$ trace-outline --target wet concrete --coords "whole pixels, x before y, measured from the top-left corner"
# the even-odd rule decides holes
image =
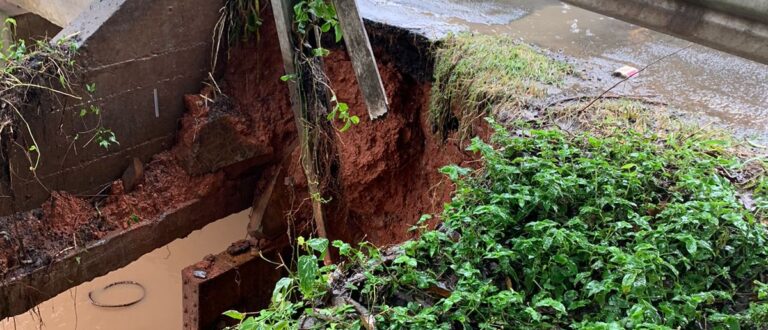
[[[39,315],[29,312],[16,318],[0,321],[0,329],[4,330],[17,329],[22,330],[45,329],[53,330],[60,329],[72,330],[76,329],[91,330],[180,329],[182,325],[182,307],[181,303],[182,287],[180,272],[183,268],[202,259],[207,255],[217,253],[225,249],[234,241],[244,238],[249,211],[244,211],[213,223],[183,239],[177,240],[142,257],[138,260],[123,268],[76,287],[38,306]],[[96,290],[94,297],[105,303],[117,303],[131,300],[141,293],[134,287],[122,287],[100,293],[100,289],[111,283],[126,280],[137,281],[146,287],[146,298],[132,307],[113,309],[101,308],[91,305],[88,298],[88,292]]]
[[[578,70],[588,78],[585,84],[597,90],[608,88],[618,81],[609,74],[625,64],[640,68],[668,54],[689,46],[690,42],[552,0],[361,0],[361,9],[366,18],[409,28],[433,39],[439,38],[451,32],[470,31],[488,34],[507,34],[574,59]],[[711,124],[730,129],[739,136],[768,139],[768,66],[731,55],[703,46],[694,44],[676,55],[659,62],[615,90],[619,93],[633,95],[652,95],[670,104],[671,108],[678,110],[687,118],[705,125]]]

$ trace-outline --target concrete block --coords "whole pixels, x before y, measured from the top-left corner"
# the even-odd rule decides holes
[[[248,234],[252,237],[258,239],[275,239],[286,232],[287,223],[285,211],[291,209],[290,201],[291,197],[290,189],[286,183],[286,171],[279,164],[274,167],[263,172],[262,177],[267,178],[273,178],[270,180],[260,180],[255,191],[255,196],[250,217],[250,221],[248,227]]]
[[[3,0],[3,1],[17,6],[25,10],[36,14],[59,26],[66,26],[80,14],[94,0]]]
[[[624,1],[608,0],[564,0],[567,2],[597,12],[711,47],[763,63],[768,63],[768,9],[764,1],[724,0],[628,0]]]
[[[273,160],[275,152],[269,141],[251,137],[249,133],[248,118],[234,109],[234,105],[226,101],[211,103],[199,95],[188,95],[185,99],[189,113],[183,120],[184,134],[178,141],[177,155],[181,163],[190,174],[196,175],[214,172],[226,167],[247,160],[258,159],[253,165],[265,164]]]
[[[122,179],[123,187],[125,193],[131,192],[135,188],[137,184],[141,183],[144,177],[144,166],[141,160],[137,158],[133,158],[128,167],[123,174]]]

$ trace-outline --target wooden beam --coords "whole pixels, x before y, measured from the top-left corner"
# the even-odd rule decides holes
[[[347,50],[350,56],[359,85],[368,109],[369,115],[372,120],[382,116],[387,113],[389,104],[383,84],[366,30],[358,9],[355,0],[333,0],[342,29]]]
[[[309,146],[314,145],[307,123],[307,114],[305,113],[303,100],[299,88],[300,81],[296,79],[287,80],[290,99],[301,150],[301,161],[307,180],[309,192],[312,200],[313,216],[319,236],[327,239],[328,237],[325,225],[318,177],[314,158]],[[296,56],[296,50],[292,36],[293,10],[293,0],[270,0],[274,14],[278,36],[286,74],[296,76],[299,72],[295,62]],[[332,263],[329,252],[324,260],[327,265]]]

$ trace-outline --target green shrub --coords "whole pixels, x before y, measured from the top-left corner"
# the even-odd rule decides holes
[[[524,130],[521,136],[512,136],[499,126],[491,145],[475,139],[469,149],[481,153],[484,165],[480,172],[451,165],[441,170],[458,185],[455,197],[443,212],[443,229],[424,230],[420,239],[404,243],[392,258],[387,252],[365,247],[365,253],[340,242],[334,243],[349,260],[338,269],[334,288],[340,284],[375,317],[378,329],[549,329],[556,328],[601,329],[640,328],[646,329],[762,327],[768,319],[765,305],[755,303],[766,298],[755,281],[766,275],[766,230],[740,202],[735,185],[719,174],[719,169],[736,169],[743,163],[723,152],[725,142],[707,140],[699,136],[682,139],[661,139],[628,131],[621,135],[595,137],[588,134],[568,136],[556,130]],[[302,301],[302,305],[288,313],[295,321],[311,319],[318,328],[361,328],[361,321],[346,304],[331,306],[316,297],[329,294],[329,287],[314,287],[322,293],[284,295],[279,301]],[[273,315],[275,305],[259,315]],[[435,288],[444,288],[446,295],[435,294]],[[365,281],[349,281],[361,275]],[[324,279],[334,270],[328,268]]]

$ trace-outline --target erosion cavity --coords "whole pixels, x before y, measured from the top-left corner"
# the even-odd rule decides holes
[[[339,132],[331,138],[338,160],[332,169],[335,183],[334,200],[327,200],[329,236],[347,241],[367,240],[377,245],[395,244],[413,236],[407,230],[421,215],[440,209],[452,190],[451,184],[444,184],[438,168],[450,163],[461,163],[472,158],[455,140],[444,141],[433,135],[428,119],[429,98],[431,83],[423,78],[431,76],[429,60],[408,58],[415,52],[429,53],[414,42],[401,44],[397,33],[382,27],[372,27],[374,49],[390,105],[390,112],[382,119],[370,120],[348,55],[343,48],[332,49],[330,55],[324,58],[325,69],[338,98],[349,105],[350,113],[361,118],[360,124],[345,132]],[[280,79],[284,71],[275,29],[269,17],[265,17],[258,41],[243,43],[230,50],[228,67],[220,84],[221,94],[213,88],[206,88],[200,94],[187,96],[186,100],[189,111],[183,118],[176,154],[188,173],[205,173],[222,169],[229,171],[257,171],[263,174],[256,184],[255,208],[261,198],[269,198],[261,221],[253,221],[250,234],[262,239],[262,246],[269,246],[289,230],[299,234],[311,232],[311,199],[307,192],[306,179],[301,169],[293,116],[290,110],[286,86]]]
[[[145,163],[135,160],[125,176],[94,197],[55,191],[42,208],[0,219],[0,231],[10,238],[0,239],[0,274],[5,282],[0,289],[0,317],[16,316],[72,287],[124,266],[149,252],[225,216],[253,207],[248,233],[251,239],[236,246],[228,255],[233,258],[244,251],[284,251],[297,235],[311,236],[314,230],[311,214],[311,199],[300,163],[297,135],[286,85],[280,79],[284,72],[274,21],[268,8],[257,36],[229,48],[219,79],[198,93],[184,97],[186,107],[174,145]],[[437,170],[448,163],[470,166],[473,156],[463,149],[467,142],[455,133],[436,135],[429,121],[429,101],[432,71],[431,43],[422,37],[390,26],[367,24],[390,105],[390,112],[383,118],[370,121],[350,60],[343,46],[337,45],[324,60],[326,72],[339,99],[348,104],[350,113],[361,118],[360,123],[348,131],[328,137],[338,156],[332,167],[333,196],[323,196],[327,214],[326,223],[329,239],[350,242],[368,241],[378,246],[400,243],[415,236],[409,229],[422,215],[436,213],[449,198],[453,186]],[[217,260],[209,260],[192,268],[211,271]],[[193,329],[192,321],[202,324],[208,321],[190,315],[184,326]],[[232,265],[254,259],[252,254],[249,260],[228,260]],[[477,135],[486,131],[483,126],[475,126]],[[264,281],[274,280],[266,272]],[[220,304],[222,308],[233,303],[228,301]],[[221,310],[207,312],[218,316]]]

